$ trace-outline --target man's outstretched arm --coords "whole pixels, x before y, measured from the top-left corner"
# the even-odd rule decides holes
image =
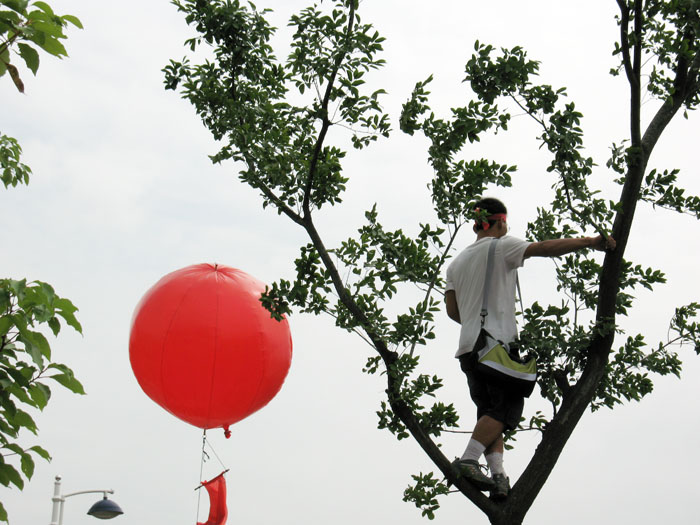
[[[524,253],[524,258],[535,257],[556,257],[587,248],[595,249],[600,251],[613,250],[616,244],[615,240],[611,237],[604,238],[600,235],[596,237],[568,238],[547,240],[533,243],[528,246]]]

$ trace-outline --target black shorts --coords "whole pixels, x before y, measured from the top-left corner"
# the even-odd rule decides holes
[[[477,408],[477,419],[487,415],[504,424],[505,428],[513,430],[518,426],[523,412],[524,400],[523,396],[516,395],[485,377],[475,370],[476,358],[476,352],[471,352],[459,356],[460,367],[466,375],[471,397]]]

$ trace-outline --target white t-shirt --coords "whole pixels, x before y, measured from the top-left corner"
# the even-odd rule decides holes
[[[484,237],[466,248],[454,259],[447,269],[446,276],[446,290],[454,290],[461,321],[461,329],[457,357],[472,350],[481,328],[481,312],[489,244],[494,241],[494,237]],[[513,237],[504,236],[498,240],[493,258],[493,265],[488,303],[488,312],[484,327],[494,338],[507,342],[512,341],[517,335],[517,327],[515,317],[516,269],[523,265],[524,252],[530,243]]]

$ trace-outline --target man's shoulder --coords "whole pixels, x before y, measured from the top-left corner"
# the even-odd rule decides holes
[[[508,245],[528,245],[531,243],[528,241],[524,240],[517,237],[506,235],[500,239],[500,241]]]
[[[451,264],[455,264],[458,260],[461,260],[469,257],[476,253],[479,253],[483,247],[487,246],[488,242],[493,238],[485,238],[477,240],[473,243],[468,245],[461,250],[454,258]]]
[[[517,268],[523,265],[524,258],[524,254],[527,248],[532,243],[515,237],[506,236],[502,238],[503,243],[501,252],[506,262],[507,266],[511,269]]]

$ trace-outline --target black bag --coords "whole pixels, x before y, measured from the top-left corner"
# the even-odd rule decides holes
[[[536,384],[537,376],[537,366],[534,358],[524,361],[509,351],[508,345],[492,337],[486,330],[482,328],[473,351],[476,355],[476,363],[475,370],[479,373],[502,385],[504,389],[523,397],[529,397],[532,393]]]

